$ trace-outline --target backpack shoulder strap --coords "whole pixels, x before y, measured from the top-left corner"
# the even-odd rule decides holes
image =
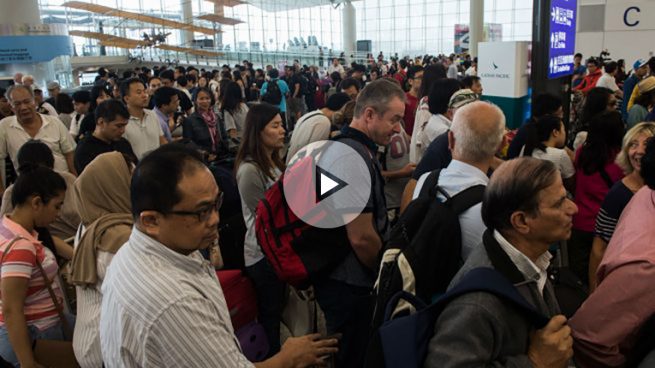
[[[482,202],[484,193],[486,186],[482,185],[477,185],[472,187],[471,187],[464,190],[451,198],[448,202],[455,213],[459,215],[473,206],[481,202]]]
[[[510,302],[520,309],[536,328],[542,328],[548,323],[549,319],[537,310],[520,294],[516,288],[510,281],[497,271],[491,268],[481,267],[472,270],[463,277],[459,283],[445,294],[433,305],[439,305],[438,309],[442,309],[451,301],[458,297],[471,292],[487,292]]]
[[[427,197],[436,197],[438,182],[441,170],[437,169],[430,172],[423,184],[419,193],[418,197],[422,198]]]
[[[457,285],[441,296],[432,304],[426,307],[424,303],[417,297],[405,291],[400,291],[391,298],[386,306],[385,321],[391,321],[391,313],[401,299],[406,301],[413,305],[419,313],[426,313],[436,318],[450,302],[463,295],[473,292],[486,292],[508,301],[521,310],[524,314],[537,329],[542,328],[548,323],[549,319],[537,310],[521,295],[513,284],[505,277],[494,269],[486,267],[479,267],[471,270],[461,279]]]

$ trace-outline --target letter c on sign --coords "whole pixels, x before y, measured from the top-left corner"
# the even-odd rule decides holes
[[[640,22],[639,20],[634,20],[634,22],[629,22],[628,17],[629,13],[634,10],[638,13],[642,12],[641,11],[640,8],[635,6],[630,7],[625,10],[623,19],[625,24],[629,27],[633,27],[637,26]]]

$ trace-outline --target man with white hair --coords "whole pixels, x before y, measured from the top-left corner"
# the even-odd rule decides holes
[[[31,75],[24,75],[22,78],[22,82],[21,84],[31,88],[34,89],[35,87],[34,82],[35,84],[34,77]]]
[[[23,73],[19,72],[18,72],[14,74],[13,78],[14,84],[19,85],[17,84],[22,84]]]
[[[471,187],[478,185],[487,185],[489,179],[487,174],[498,150],[502,145],[504,139],[505,117],[503,113],[497,106],[484,102],[476,101],[459,108],[455,113],[448,136],[448,142],[452,155],[452,160],[446,168],[440,171],[437,184],[451,197]],[[466,259],[473,249],[481,243],[485,228],[481,215],[481,202],[462,213],[459,217],[462,236],[462,260]],[[417,197],[431,172],[427,172],[419,178],[413,196]],[[441,201],[447,200],[443,195],[439,194],[437,199]]]

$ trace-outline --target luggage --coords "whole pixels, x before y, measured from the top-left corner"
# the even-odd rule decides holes
[[[256,320],[258,314],[256,293],[251,281],[239,270],[225,270],[216,272],[223,291],[234,329],[236,331],[240,329],[244,326]]]
[[[240,344],[243,353],[250,362],[259,362],[265,359],[269,350],[269,346],[263,326],[256,322],[252,322],[240,328],[235,334]]]

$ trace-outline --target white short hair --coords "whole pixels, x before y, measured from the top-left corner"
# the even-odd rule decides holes
[[[458,109],[455,114],[452,121],[451,130],[455,139],[453,154],[460,158],[476,162],[480,162],[489,159],[495,155],[502,141],[505,131],[505,117],[501,109],[495,105],[481,101],[477,101],[468,104]]]

